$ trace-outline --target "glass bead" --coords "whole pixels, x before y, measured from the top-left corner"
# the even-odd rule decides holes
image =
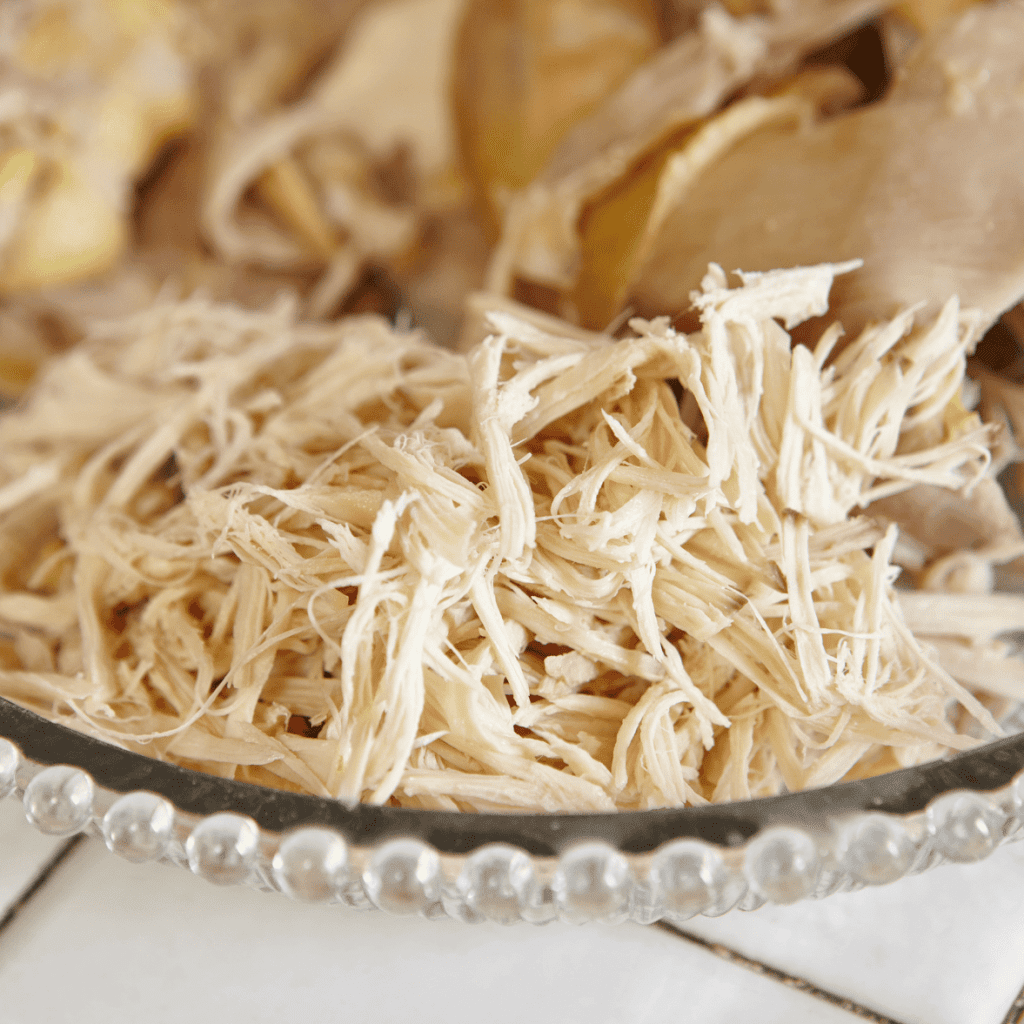
[[[709,910],[713,911],[726,895],[730,887],[731,875],[720,854],[707,844],[691,839],[682,839],[664,845],[657,851],[651,865],[649,877],[652,886],[663,906],[665,915],[678,920],[685,920]]]
[[[1016,777],[1010,787],[1010,791],[1016,815],[1019,821],[1024,825],[1024,772],[1020,772]]]
[[[338,892],[338,898],[340,902],[351,909],[363,911],[371,911],[375,908],[365,891],[362,878],[359,874],[354,877],[350,876],[347,881],[342,884]]]
[[[765,896],[751,888],[748,888],[734,905],[734,909],[746,912],[757,910],[764,906],[768,901]],[[707,914],[706,912],[705,916],[719,916],[716,914]]]
[[[946,794],[932,802],[927,811],[928,828],[933,838],[934,847],[949,860],[962,863],[977,861],[991,853],[1001,840],[1006,816],[981,793],[965,791]]]
[[[469,908],[489,920],[504,924],[512,923],[522,919],[522,909],[529,901],[536,880],[532,860],[522,851],[510,846],[495,844],[480,848],[468,857],[456,883],[456,887]]]
[[[40,771],[29,783],[24,794],[24,806],[27,819],[41,831],[53,835],[69,835],[83,830],[91,819],[94,790],[93,782],[89,775],[79,769],[69,766],[53,766]]]
[[[318,827],[306,827],[293,832],[283,839],[273,860],[273,876],[280,889],[292,899],[308,902],[327,902],[335,899],[347,879],[348,848],[343,838],[329,829]]]
[[[7,797],[16,787],[16,775],[20,760],[20,753],[17,747],[8,740],[0,738],[0,798]]]
[[[447,911],[442,891],[442,897],[428,904],[421,912],[423,917],[428,920],[440,920],[449,918],[450,916]]]
[[[811,894],[815,889],[820,869],[820,859],[815,841],[806,833],[799,829],[787,826],[779,826],[768,830],[753,839],[748,845],[744,860],[744,871],[753,893],[775,903],[782,904],[792,903]]]
[[[631,891],[628,916],[631,922],[645,925],[655,923],[664,916],[664,909],[659,895],[648,881],[636,881]]]
[[[836,854],[844,870],[856,880],[868,885],[878,885],[892,882],[902,877],[909,871],[916,853],[916,845],[901,821],[884,814],[866,814],[845,825],[841,831]]]
[[[385,843],[374,852],[363,874],[364,887],[368,896],[377,907],[387,912],[397,914],[411,914],[423,912],[440,898],[442,882],[440,860],[436,851],[417,839],[397,839]]]
[[[618,923],[628,917],[633,878],[626,857],[611,847],[601,842],[590,842],[573,847],[561,856],[552,885],[560,917],[570,922],[598,921],[606,923]]]
[[[186,843],[186,852],[191,870],[207,880],[220,885],[239,884],[246,880],[256,862],[258,849],[259,833],[256,823],[247,817],[228,812],[222,812],[206,818],[193,830]]]
[[[542,885],[538,884],[533,889],[528,899],[521,908],[521,915],[523,920],[531,924],[540,925],[551,923],[557,919],[558,913],[554,890],[550,885]]]
[[[456,889],[444,887],[441,899],[441,904],[446,916],[460,922],[467,924],[477,924],[488,920],[469,906],[460,892]],[[425,916],[429,916],[429,909]]]
[[[138,863],[161,859],[166,853],[172,838],[174,822],[174,808],[168,801],[153,793],[140,791],[121,796],[109,809],[102,820],[102,833],[107,846],[111,851],[132,862]]]

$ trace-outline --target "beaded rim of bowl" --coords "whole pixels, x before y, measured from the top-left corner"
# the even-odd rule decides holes
[[[715,917],[733,908],[750,910],[890,882],[946,862],[971,863],[987,856],[1001,843],[1024,836],[1024,734],[997,741],[949,759],[817,790],[722,805],[600,814],[466,814],[342,803],[219,778],[150,759],[70,730],[0,698],[0,796],[20,796],[29,822],[48,835],[91,833],[128,861],[170,861],[216,884],[242,884],[304,900],[465,921],[680,922],[699,914]]]

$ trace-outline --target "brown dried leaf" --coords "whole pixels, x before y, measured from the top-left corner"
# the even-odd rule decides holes
[[[880,499],[867,508],[867,513],[897,523],[902,534],[914,538],[922,547],[929,562],[957,552],[969,551],[979,559],[991,562],[1003,562],[1024,554],[1024,537],[1018,517],[1009,505],[1004,491],[994,479],[985,478],[967,495],[930,485],[918,485],[900,494]]]
[[[894,10],[913,24],[918,30],[926,32],[938,27],[945,21],[963,12],[981,0],[903,0],[894,6]]]
[[[579,274],[578,222],[585,204],[616,184],[674,134],[691,127],[717,109],[726,97],[756,74],[774,78],[786,74],[807,51],[869,17],[883,4],[869,0],[799,4],[773,17],[734,19],[718,8],[707,8],[697,29],[684,34],[657,52],[598,108],[567,134],[537,177],[510,206],[489,272],[488,286],[491,291],[508,293],[517,276],[570,292]]]
[[[587,115],[649,57],[659,44],[657,15],[651,0],[471,0],[458,38],[454,98],[464,167],[497,225],[513,193],[529,185],[566,132]]]
[[[631,296],[642,310],[684,310],[709,258],[728,266],[768,268],[817,262],[821,259],[864,258],[864,268],[838,283],[832,305],[848,330],[922,300],[931,312],[951,294],[959,294],[963,307],[978,310],[981,324],[990,323],[1024,293],[1024,264],[1021,259],[1017,169],[1024,160],[1024,99],[1020,91],[1024,53],[1015,43],[1024,29],[1024,5],[1012,2],[973,7],[958,23],[927,37],[885,100],[805,130],[767,131],[742,141],[695,184],[665,222],[663,230],[636,279]]]
[[[638,271],[670,211],[677,205],[694,180],[742,137],[770,125],[798,121],[812,116],[811,103],[795,92],[767,99],[757,96],[740,99],[691,133],[683,145],[670,145],[653,155],[631,175],[623,178],[596,202],[585,209],[579,223],[579,273],[572,296],[580,323],[595,330],[605,328],[621,308]]]

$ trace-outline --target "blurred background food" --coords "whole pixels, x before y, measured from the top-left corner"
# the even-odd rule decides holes
[[[515,300],[595,331],[622,324],[629,313],[685,316],[709,259],[748,271],[858,257],[866,267],[840,283],[833,307],[850,330],[920,299],[937,306],[954,291],[989,323],[1015,304],[1022,290],[1016,177],[1020,156],[1020,8],[1013,2],[830,0],[698,2],[694,0],[307,0],[285,5],[273,0],[10,0],[0,17],[0,379],[8,395],[23,389],[41,358],[79,336],[88,318],[140,307],[165,285],[262,306],[284,288],[299,296],[310,318],[331,317],[353,307],[403,311],[448,344],[464,329],[466,297],[477,290]]]

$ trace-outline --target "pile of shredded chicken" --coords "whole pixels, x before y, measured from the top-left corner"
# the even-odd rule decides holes
[[[970,746],[1024,724],[1024,599],[1022,588],[1024,533],[1006,493],[1024,493],[1024,220],[1019,169],[1024,159],[1024,0],[6,0],[0,3],[0,402],[12,405],[0,417],[0,695],[116,744],[213,773],[342,799],[461,810],[642,808],[759,796],[875,774]]]
[[[440,809],[610,810],[696,804],[800,789],[916,763],[1001,733],[991,713],[952,676],[912,627],[938,615],[939,633],[951,630],[945,596],[895,591],[897,528],[862,512],[870,502],[921,486],[964,493],[985,483],[993,430],[960,404],[966,354],[977,337],[953,300],[929,323],[908,312],[848,340],[837,323],[811,347],[792,346],[786,328],[825,312],[833,276],[851,265],[744,275],[736,288],[713,265],[694,299],[703,329],[678,334],[666,320],[634,321],[623,339],[555,328],[541,316],[491,311],[488,338],[463,356],[369,315],[321,325],[297,322],[288,303],[261,314],[203,301],[166,302],[97,329],[88,341],[52,365],[25,405],[0,419],[0,693],[53,718],[132,749],[218,774],[340,799]],[[1024,601],[991,596],[958,597],[957,629],[997,631],[1024,626]]]

